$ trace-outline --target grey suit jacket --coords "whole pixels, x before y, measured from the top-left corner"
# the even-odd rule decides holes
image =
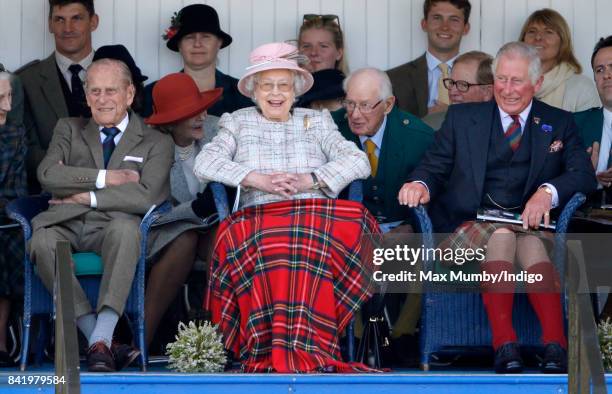
[[[24,124],[26,128],[28,143],[27,168],[30,186],[35,179],[36,170],[50,144],[54,129],[58,120],[69,116],[67,105],[64,98],[55,60],[55,54],[53,53],[42,61],[32,63],[17,71],[22,81],[26,100],[25,101]]]
[[[399,108],[421,118],[427,114],[428,108],[427,106],[429,94],[428,87],[428,77],[427,62],[425,54],[412,61],[386,71],[392,83],[393,92],[396,98],[396,102]]]
[[[54,197],[64,197],[83,192],[95,191],[97,202],[97,209],[78,204],[63,204],[51,206],[48,210],[35,217],[33,221],[33,229],[54,225],[77,217],[92,211],[98,214],[101,220],[127,215],[144,215],[153,203],[157,205],[169,198],[169,174],[173,159],[173,143],[170,137],[148,127],[137,114],[131,112],[128,126],[110,159],[107,169],[129,169],[139,171],[141,181],[97,190],[95,184],[99,170],[104,168],[102,148],[98,126],[92,119],[74,118],[60,119],[56,127],[48,150],[38,169],[38,178],[44,189],[51,192]]]

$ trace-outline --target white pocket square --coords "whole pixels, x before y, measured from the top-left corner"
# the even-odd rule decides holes
[[[129,161],[141,163],[143,162],[143,158],[142,157],[138,157],[126,155],[123,161]]]

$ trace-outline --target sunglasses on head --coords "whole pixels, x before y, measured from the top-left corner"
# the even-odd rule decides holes
[[[332,22],[339,25],[339,18],[337,15],[331,14],[304,14],[303,18],[303,22],[313,22],[319,20],[321,20],[323,23]]]
[[[3,65],[4,64],[0,63],[0,72],[4,72],[7,71]]]

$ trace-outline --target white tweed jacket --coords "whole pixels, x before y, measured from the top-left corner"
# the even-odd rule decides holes
[[[195,160],[194,173],[203,182],[216,181],[236,187],[250,171],[255,171],[266,174],[282,171],[292,173],[308,173],[312,172],[328,186],[322,190],[314,190],[294,195],[293,199],[336,197],[341,190],[354,180],[368,178],[371,170],[366,154],[340,134],[328,110],[318,111],[296,107],[287,122],[278,122],[267,120],[254,106],[222,115],[219,124],[219,131],[212,141],[204,146]],[[239,206],[242,207],[284,200],[282,196],[242,187]]]

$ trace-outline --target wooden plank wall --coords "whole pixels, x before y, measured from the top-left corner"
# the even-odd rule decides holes
[[[425,35],[421,30],[422,0],[215,0],[199,1],[177,0],[96,0],[96,9],[101,22],[94,36],[94,47],[112,43],[122,43],[128,48],[145,74],[152,80],[181,68],[181,57],[167,49],[161,38],[173,12],[188,4],[199,2],[214,6],[220,15],[222,28],[233,36],[234,43],[219,53],[219,68],[239,78],[247,64],[249,51],[262,43],[294,39],[304,13],[329,13],[338,15],[346,36],[349,67],[353,69],[368,65],[386,69],[405,62],[423,53],[426,45]],[[471,32],[462,42],[462,50],[480,49],[493,54],[505,42],[516,39],[523,21],[534,10],[547,7],[555,8],[566,18],[573,31],[575,50],[588,75],[592,75],[589,64],[592,47],[599,37],[612,34],[612,25],[609,21],[612,11],[612,0],[472,0]],[[47,56],[53,49],[53,39],[47,28],[48,0],[0,0],[0,61],[12,70],[31,60]]]

